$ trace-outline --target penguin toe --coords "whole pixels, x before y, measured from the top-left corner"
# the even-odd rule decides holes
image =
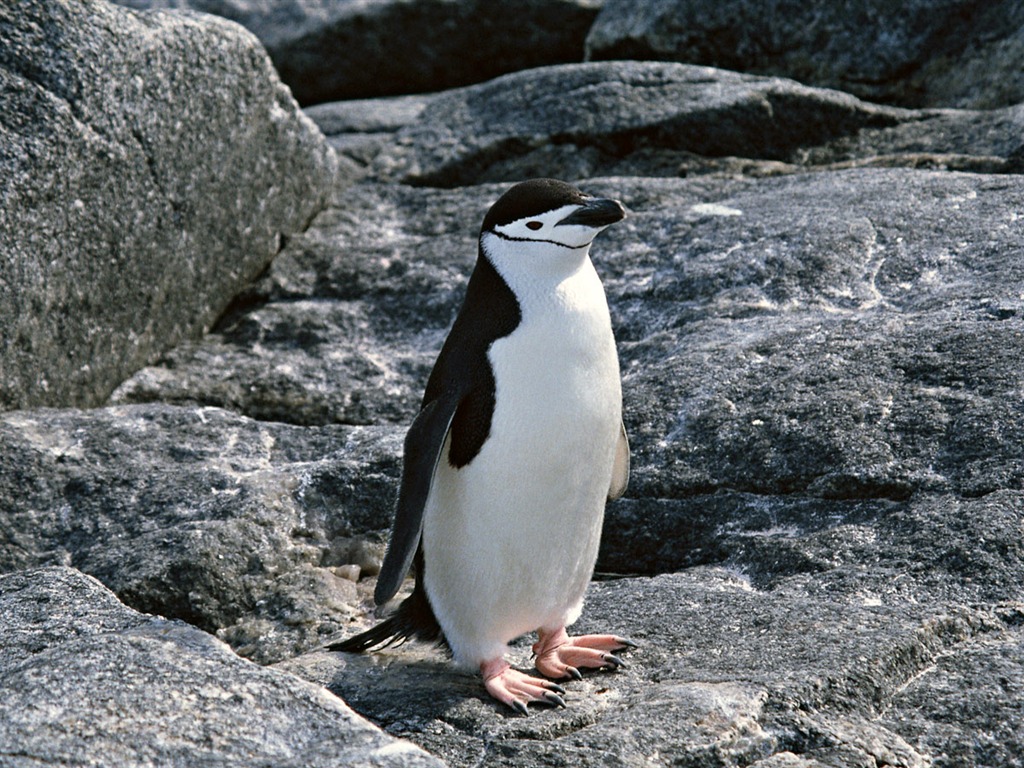
[[[493,698],[509,706],[521,714],[529,714],[528,703],[539,703],[565,708],[566,704],[562,696],[566,692],[562,687],[548,680],[532,677],[511,668],[503,659],[481,664],[485,688]]]
[[[563,698],[559,694],[549,691],[544,697],[546,701],[554,706],[557,706],[565,709],[567,706]]]
[[[612,654],[604,654],[602,657],[605,663],[605,667],[611,669],[617,669],[621,667],[626,667],[624,660],[619,657]]]
[[[553,633],[543,633],[540,641],[533,646],[536,655],[535,666],[541,674],[554,679],[563,679],[569,677],[581,679],[579,668],[604,669],[615,670],[626,666],[625,661],[610,651],[619,651],[637,646],[633,642],[614,635],[586,635],[575,637],[568,636],[563,629]]]
[[[637,643],[629,639],[615,635],[607,634],[601,635],[584,635],[568,638],[573,645],[582,647],[591,648],[607,651],[615,651],[638,647]]]

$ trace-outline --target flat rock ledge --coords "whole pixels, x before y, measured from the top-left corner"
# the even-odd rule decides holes
[[[627,667],[616,672],[589,672],[581,682],[567,682],[566,709],[535,708],[529,718],[514,715],[488,700],[477,677],[454,669],[439,653],[410,646],[366,656],[312,653],[277,665],[331,689],[388,732],[416,742],[454,766],[642,766],[646,765],[843,766],[1014,765],[1024,745],[1020,728],[1024,687],[1024,605],[1017,602],[981,609],[937,601],[910,606],[883,594],[836,597],[794,584],[784,592],[761,592],[733,571],[702,567],[647,579],[625,579],[594,583],[578,632],[625,631],[640,646],[626,655]],[[520,643],[514,655],[520,669],[532,669],[528,642]]]

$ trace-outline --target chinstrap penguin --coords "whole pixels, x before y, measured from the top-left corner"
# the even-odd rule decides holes
[[[626,216],[619,201],[588,196],[562,181],[537,179],[512,186],[488,211],[481,227],[478,257],[463,304],[429,377],[421,409],[406,435],[403,472],[392,533],[374,594],[378,606],[390,601],[415,563],[416,588],[387,621],[328,649],[356,652],[413,638],[445,644],[459,664],[480,668],[487,691],[496,699],[526,714],[529,701],[564,706],[563,689],[550,679],[580,678],[579,668],[616,668],[623,663],[613,652],[633,645],[617,635],[569,636],[566,630],[579,616],[598,552],[605,502],[623,495],[629,477],[629,446],[622,421],[620,372],[605,293],[588,253],[596,234]],[[533,647],[538,678],[514,670],[504,658],[509,640],[536,629],[539,639]]]

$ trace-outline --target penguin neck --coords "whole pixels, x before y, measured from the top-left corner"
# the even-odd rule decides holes
[[[553,296],[576,276],[593,269],[589,256],[590,244],[574,248],[542,242],[509,241],[486,235],[480,239],[480,258],[488,261],[521,303],[545,296]]]

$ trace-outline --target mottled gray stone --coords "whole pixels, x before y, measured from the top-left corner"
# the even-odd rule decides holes
[[[411,744],[388,737],[323,689],[286,674],[261,668],[236,656],[224,644],[186,624],[137,613],[123,606],[98,582],[70,568],[50,568],[0,576],[0,715],[0,764],[14,768],[45,765],[166,766],[352,766],[437,766],[442,764]]]
[[[329,204],[234,301],[209,335],[178,345],[122,384],[107,407],[90,410],[22,410],[0,417],[0,572],[61,563],[95,575],[131,607],[194,623],[250,658],[328,686],[393,734],[408,737],[452,765],[925,766],[1020,765],[1021,607],[1024,602],[1024,453],[1022,289],[1020,107],[981,111],[893,109],[787,81],[672,63],[604,62],[534,70],[442,94],[323,105],[309,110],[347,166]],[[569,684],[568,708],[520,718],[487,698],[475,675],[453,669],[441,655],[413,644],[364,658],[309,652],[373,621],[370,595],[399,475],[401,443],[475,260],[477,227],[488,206],[513,180],[536,174],[564,176],[591,192],[622,198],[631,215],[599,238],[593,256],[607,290],[623,365],[626,421],[633,444],[633,479],[627,496],[609,505],[598,571],[579,630],[620,632],[640,642],[626,669]],[[68,586],[69,600],[103,627],[115,652],[153,632],[153,620]],[[80,631],[64,619],[2,641],[18,653]],[[207,635],[160,622],[180,668],[182,646],[232,656]],[[176,669],[166,676],[185,701],[196,678]],[[515,663],[530,667],[527,637],[514,648]],[[68,666],[89,678],[94,652]],[[146,749],[162,748],[160,731],[147,731]],[[137,702],[141,686],[131,685],[118,701]]]
[[[482,84],[443,93],[431,99],[418,120],[398,132],[395,149],[381,156],[375,168],[379,176],[414,184],[447,187],[545,174],[577,179],[595,175],[642,175],[637,168],[674,162],[672,176],[687,154],[716,157],[735,155],[764,160],[786,160],[797,148],[821,144],[864,128],[893,125],[913,115],[904,111],[875,106],[838,92],[809,88],[788,80],[764,78],[685,64],[650,62],[607,62],[553,66],[507,75]]]
[[[116,0],[131,7],[191,9],[221,15],[243,24],[261,39],[283,79],[302,104],[431,91],[478,82],[506,73],[538,66],[583,60],[585,38],[601,4],[601,0],[520,0],[513,5],[497,6],[485,0],[334,0],[288,0],[270,3],[257,0]]]
[[[700,586],[640,579],[596,585],[584,627],[615,630],[644,641],[626,673],[588,678],[568,710],[512,721],[484,697],[475,676],[454,671],[440,656],[415,649],[371,658],[307,655],[285,666],[328,685],[393,733],[408,736],[451,763],[549,761],[571,764],[661,764],[870,765],[872,761],[911,766],[953,755],[1007,757],[1021,750],[1005,723],[1017,711],[1013,695],[977,707],[969,728],[943,729],[944,706],[900,697],[921,677],[940,687],[954,684],[927,676],[941,657],[952,681],[979,673],[954,660],[1014,641],[1024,568],[1021,415],[1013,405],[1021,384],[1020,255],[1014,228],[1024,189],[1019,177],[895,169],[860,169],[769,178],[594,179],[582,187],[624,199],[631,216],[604,234],[593,255],[608,292],[624,370],[626,419],[633,443],[633,482],[626,498],[609,505],[599,571],[650,574],[689,568]],[[286,349],[295,382],[314,381],[300,401],[330,400],[330,380],[314,376],[317,362],[362,351],[384,361],[416,352],[396,399],[365,397],[369,422],[407,424],[472,265],[476,222],[503,185],[444,190],[361,183],[292,243],[252,293],[261,303],[164,369],[152,369],[120,390],[122,398],[217,399],[217,350],[232,348],[231,369],[248,371],[260,398],[275,388],[260,382]],[[334,307],[356,307],[365,323],[357,334],[321,325]],[[708,648],[709,656],[678,679],[662,672],[681,649]],[[965,702],[987,701],[1001,682],[973,677]],[[368,601],[352,607],[347,635],[371,621]],[[1001,736],[974,749],[972,728],[988,728]],[[691,606],[650,630],[659,611]],[[1002,673],[1010,681],[1020,674],[1011,654]],[[725,565],[739,580],[698,568]],[[616,699],[619,679],[629,680],[628,695]],[[268,407],[243,399],[231,407]],[[758,645],[770,626],[772,645]],[[631,680],[638,662],[645,677]]]
[[[593,253],[609,295],[624,371],[626,414],[635,456],[629,504],[650,497],[684,510],[693,498],[726,490],[762,495],[801,493],[813,498],[904,500],[917,491],[981,495],[1022,485],[1024,449],[1013,393],[1022,385],[1015,361],[1021,354],[1019,282],[1006,277],[1024,271],[1014,223],[1024,192],[1018,176],[990,176],[897,170],[855,170],[764,179],[602,180],[589,188],[623,198],[632,215],[605,234]],[[311,230],[293,241],[256,290],[263,303],[196,348],[178,350],[167,368],[147,369],[119,389],[118,400],[196,400],[305,423],[324,421],[409,423],[475,256],[476,224],[499,185],[447,192],[365,184],[346,193],[345,208],[325,212]]]
[[[266,663],[312,648],[353,619],[361,599],[360,590],[339,568],[359,564],[372,574],[374,557],[352,551],[350,537],[381,526],[390,513],[403,436],[394,427],[309,429],[252,420],[223,410],[152,405],[77,411],[21,411],[0,415],[0,573],[45,564],[71,565],[100,579],[133,608],[186,620],[229,641],[241,654]]]
[[[334,180],[337,161],[321,135],[299,111],[254,37],[234,25],[215,19],[130,11],[95,0],[69,4],[29,0],[0,6],[0,253],[0,409],[45,405],[98,405],[127,376],[176,344],[208,330],[236,294],[268,265],[287,235],[302,229],[325,203]]]
[[[373,98],[330,102],[307,106],[304,111],[317,125],[341,158],[353,165],[356,175],[364,176],[368,174],[378,156],[383,152],[389,151],[399,130],[419,120],[427,105],[434,99],[435,95],[407,95],[382,98]]]
[[[973,0],[907,0],[897,3],[875,0],[848,2],[776,0],[770,2],[685,0],[607,0],[587,37],[587,59],[671,60],[795,78],[805,83],[839,89],[870,100],[913,106],[1001,107],[1024,101],[1024,8],[1012,0],[976,4]]]
[[[1020,755],[1024,744],[1010,724],[1019,707],[1015,687],[1021,679],[1020,665],[1009,660],[989,673],[969,661],[998,647],[1020,643],[1019,613],[965,607],[936,600],[917,601],[924,593],[879,598],[792,590],[761,591],[733,572],[697,567],[684,573],[593,584],[579,630],[624,632],[640,645],[628,654],[626,667],[615,673],[591,672],[580,682],[567,681],[566,710],[537,708],[528,718],[513,715],[486,697],[478,678],[448,666],[439,654],[415,645],[364,656],[318,653],[286,661],[277,666],[328,687],[391,733],[415,741],[454,766],[547,764],[589,766],[681,765],[887,765],[924,766],[943,749],[972,749],[971,727],[1003,735],[1002,755]],[[987,707],[977,706],[970,726],[921,738],[917,729],[933,715],[934,703],[906,694],[912,688],[955,686],[962,666],[974,669],[976,690],[985,689]],[[527,671],[531,666],[528,644],[523,642],[513,652],[514,664]],[[1015,683],[999,688],[1006,674]]]
[[[892,109],[864,102],[839,92],[803,86],[790,80],[751,76],[706,67],[658,62],[602,62],[541,68],[508,75],[486,83],[427,96],[345,102],[317,106],[310,111],[335,148],[368,178],[447,187],[494,181],[512,182],[533,176],[584,178],[600,176],[684,177],[706,174],[752,178],[858,167],[902,167],[994,173],[1021,171],[1024,112],[1019,106],[989,111]]]
[[[427,375],[450,325],[476,256],[476,233],[487,206],[486,195],[496,195],[497,189],[479,190],[479,198],[464,191],[423,191],[400,186],[371,185],[349,188],[337,205],[322,213],[309,230],[293,239],[246,299],[256,307],[226,319],[219,330],[197,345],[182,346],[168,355],[165,365],[149,367],[125,382],[114,395],[114,402],[160,401],[217,404],[259,418],[303,424],[344,423],[407,423],[417,410]]]

